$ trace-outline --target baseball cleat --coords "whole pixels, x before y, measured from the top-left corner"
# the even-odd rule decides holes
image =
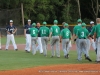
[[[93,61],[88,57],[85,58],[91,62]]]
[[[86,61],[87,57],[86,59],[86,53],[84,56]]]
[[[100,65],[100,61],[96,61],[98,65],[99,63]]]
[[[15,51],[18,51],[18,49],[15,49]]]
[[[52,59],[54,56],[51,56]]]

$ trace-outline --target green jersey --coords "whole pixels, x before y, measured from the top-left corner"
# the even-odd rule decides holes
[[[49,35],[49,28],[45,26],[44,26],[40,28],[39,31],[41,37],[45,37],[44,36],[48,37]]]
[[[90,35],[92,35],[93,36],[95,31],[96,25],[92,27],[92,32],[91,30]]]
[[[97,24],[95,28],[94,33],[96,33],[97,38],[99,38],[100,36],[100,24]]]
[[[73,34],[77,35],[76,34],[77,32],[81,27],[81,25],[76,25],[73,30]]]
[[[51,25],[50,32],[52,32],[52,36],[59,36],[60,34],[60,29],[57,25],[53,25],[52,27]]]
[[[38,29],[34,27],[29,29],[31,30],[30,31],[31,37],[37,37],[38,33]]]
[[[64,39],[70,39],[71,37],[71,33],[69,29],[68,28],[64,28],[61,32],[61,34],[60,34],[63,40]]]
[[[83,39],[81,38],[86,39],[88,37],[89,33],[87,29],[86,28],[82,28],[78,30],[76,36],[77,34],[78,38]]]

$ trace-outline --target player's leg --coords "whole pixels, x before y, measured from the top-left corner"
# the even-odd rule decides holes
[[[100,36],[97,40],[97,63],[100,63]]]
[[[7,37],[6,48],[4,49],[8,50],[9,44],[11,39],[11,35],[7,35]]]
[[[28,51],[30,52],[31,48],[31,35],[29,33],[28,37],[29,41]]]
[[[94,39],[92,39],[91,44],[94,50],[96,50],[96,48],[95,44]]]
[[[28,53],[29,48],[28,50],[29,46],[29,40],[28,35],[30,34],[26,34],[26,45],[25,49]]]
[[[40,53],[43,53],[43,50],[41,41],[41,37],[38,37],[37,44],[38,42],[38,47],[40,51]]]
[[[82,59],[81,56],[82,55],[81,44],[82,43],[81,39],[78,39],[78,45],[79,43],[78,48],[78,60],[80,61]]]
[[[32,44],[32,54],[35,55],[36,53],[36,38],[32,38],[32,42],[31,40]]]
[[[54,46],[56,43],[55,37],[52,36],[51,41],[51,52],[52,56],[51,57],[55,56]]]
[[[59,37],[59,36],[55,38],[57,38],[56,43],[56,54],[59,59],[60,55],[60,41]]]
[[[43,47],[43,54],[46,55],[45,50],[45,38],[43,37],[41,37],[42,47],[43,45],[42,49]]]
[[[66,42],[65,39],[62,39],[62,47],[64,54],[65,59],[67,56],[66,46]]]
[[[68,38],[67,41],[67,46],[66,44],[67,48],[66,51],[67,49],[67,55],[68,59],[69,57],[70,46],[70,42]]]
[[[86,53],[86,59],[90,61],[92,61],[89,56],[89,52],[88,54],[89,51],[88,50],[88,45],[86,44],[88,44],[86,39],[83,39],[83,49]]]
[[[14,36],[15,35],[11,34],[11,40],[15,51],[16,49],[17,51],[17,46],[15,42]]]
[[[69,41],[69,47],[72,47],[71,41]]]

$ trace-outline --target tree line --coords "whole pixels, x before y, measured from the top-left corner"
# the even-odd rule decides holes
[[[54,19],[57,19],[58,20],[60,24],[64,21],[70,24],[76,23],[77,19],[81,18],[84,22],[89,23],[90,20],[96,21],[94,20],[98,17],[100,17],[100,0],[0,0],[0,10],[5,9],[14,9],[19,8],[21,7],[21,3],[23,3],[24,11],[24,18],[26,22],[28,18],[29,19],[30,19],[35,22],[40,22],[47,21],[47,23],[52,24]]]

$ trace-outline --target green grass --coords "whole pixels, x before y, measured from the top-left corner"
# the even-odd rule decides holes
[[[14,51],[8,50],[10,51],[1,50],[0,53],[0,70],[5,70],[20,69],[27,68],[39,66],[53,65],[56,64],[56,65],[59,64],[77,64],[92,63],[96,63],[94,62],[90,62],[84,59],[84,58],[83,56],[83,60],[79,62],[80,61],[75,60],[77,59],[77,55],[76,51],[70,51],[70,58],[69,59],[65,59],[63,55],[63,53],[61,50],[61,57],[59,58],[53,57],[55,58],[50,58],[51,54],[51,51],[48,51],[48,56],[46,57],[42,56],[44,55],[37,52],[37,54],[36,55],[32,55],[32,53],[27,53],[23,51]],[[95,53],[94,51],[90,51],[90,57],[93,58],[91,59],[95,61],[95,56],[96,58]]]
[[[16,44],[25,44],[26,41],[24,36],[15,36],[15,40]],[[1,37],[1,41],[2,45],[6,44],[6,39],[7,41],[6,37],[2,36],[4,37]]]

